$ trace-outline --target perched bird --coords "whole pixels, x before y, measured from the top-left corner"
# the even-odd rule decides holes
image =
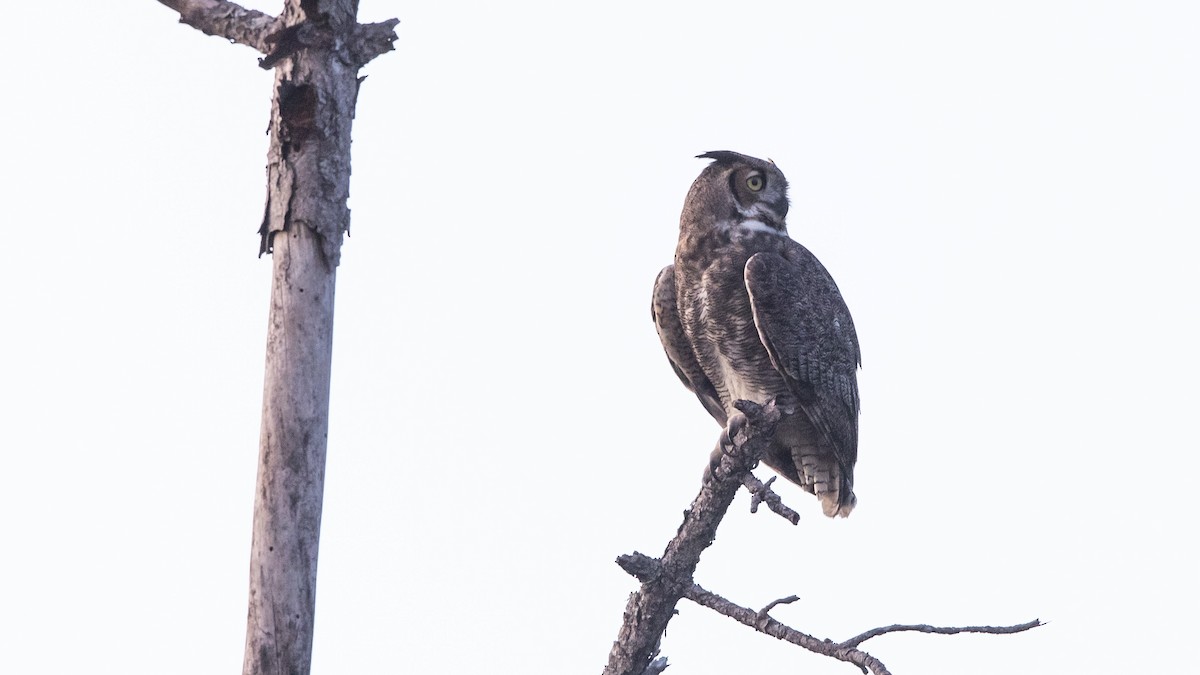
[[[785,219],[789,207],[786,178],[774,163],[729,151],[714,151],[697,156],[713,160],[693,183],[684,203],[674,264],[664,268],[657,277],[652,300],[652,316],[673,370],[721,426],[725,426],[738,399],[764,403],[774,397],[781,409],[796,411],[777,428],[763,462],[819,499],[825,516],[847,516],[855,505],[853,471],[857,456],[859,401],[856,373],[862,359],[851,315],[831,275],[812,253],[788,236]],[[719,445],[712,466],[719,460]]]

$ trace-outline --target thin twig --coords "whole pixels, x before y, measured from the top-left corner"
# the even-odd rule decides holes
[[[742,483],[752,495],[751,506],[751,513],[756,513],[758,505],[765,502],[769,509],[794,525],[798,525],[800,518],[799,514],[784,504],[779,496],[771,490],[771,484],[776,480],[777,476],[772,476],[765,484],[759,481],[751,472],[747,471],[740,476]]]
[[[1036,619],[1026,623],[1009,626],[977,626],[955,627],[939,627],[923,624],[895,624],[890,626],[875,628],[840,643],[840,646],[849,647],[856,647],[867,640],[881,635],[893,632],[908,631],[939,634],[976,633],[1001,634],[1009,634],[1021,632],[1044,625],[1040,620]]]
[[[685,593],[686,598],[763,633],[804,648],[815,653],[853,664],[876,675],[891,675],[881,661],[872,655],[852,647],[819,639],[790,627],[768,616],[761,616],[755,610],[740,606],[716,594],[706,590],[694,583]]]
[[[771,610],[777,605],[794,603],[800,599],[798,595],[792,595],[784,598],[776,599],[758,611],[758,615],[760,619],[767,618]]]
[[[792,628],[770,617],[767,613],[776,605],[793,601],[795,596],[774,601],[758,612],[738,605],[693,583],[685,593],[686,598],[766,634],[802,647],[813,652],[853,664],[876,675],[887,675],[889,671],[879,659],[857,648],[867,639],[892,632],[909,631],[943,634],[969,633],[1009,634],[1021,632],[1043,625],[1039,620],[1011,626],[938,627],[927,625],[896,625],[874,628],[844,642],[836,643],[828,639],[822,640]]]

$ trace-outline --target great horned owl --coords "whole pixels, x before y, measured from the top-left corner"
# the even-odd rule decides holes
[[[652,316],[668,357],[677,375],[722,427],[736,410],[732,403],[743,399],[763,403],[774,397],[782,408],[797,410],[779,426],[763,462],[819,499],[825,516],[847,516],[854,507],[853,471],[857,455],[859,401],[856,374],[861,358],[852,318],[832,277],[814,255],[787,235],[785,219],[788,210],[787,181],[775,164],[726,150],[698,155],[713,160],[695,180],[685,200],[675,261],[658,274],[652,301]]]

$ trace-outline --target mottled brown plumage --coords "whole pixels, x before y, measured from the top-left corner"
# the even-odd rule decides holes
[[[744,399],[762,403],[775,397],[782,407],[798,411],[779,426],[764,463],[819,498],[826,516],[848,515],[854,506],[853,471],[857,456],[859,406],[856,371],[861,359],[852,319],[833,279],[814,255],[787,235],[785,219],[788,207],[786,178],[773,163],[725,150],[699,156],[714,160],[694,182],[685,200],[674,264],[663,269],[656,280],[651,311],[666,353],[676,373],[722,427],[735,411],[733,402]]]

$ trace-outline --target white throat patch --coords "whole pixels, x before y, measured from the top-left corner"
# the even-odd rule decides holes
[[[787,234],[778,230],[764,222],[756,219],[746,219],[736,221],[726,220],[718,223],[718,229],[731,234],[759,232],[781,236],[787,236]]]
[[[777,235],[784,235],[780,231],[761,221],[752,219],[742,221],[736,224],[741,230],[752,232],[762,232]]]
[[[786,231],[781,231],[769,225],[763,220],[758,219],[768,210],[763,204],[756,203],[747,208],[737,206],[739,212],[743,219],[739,221],[725,221],[720,224],[721,229],[731,233],[739,232],[746,233],[759,232],[781,236],[787,236]]]

